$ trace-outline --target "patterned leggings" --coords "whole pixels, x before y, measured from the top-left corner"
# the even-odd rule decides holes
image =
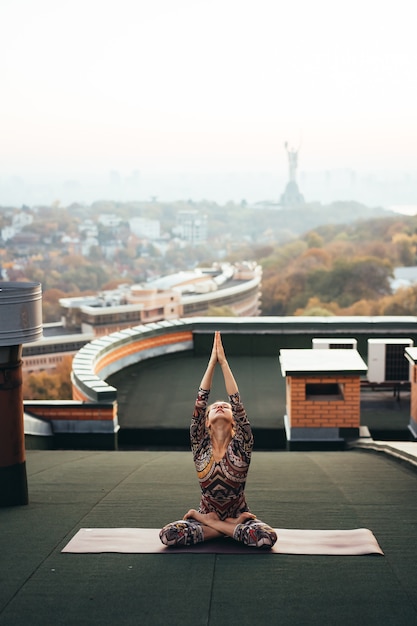
[[[203,525],[199,522],[193,519],[179,520],[168,524],[161,530],[159,535],[162,543],[168,546],[190,546],[200,542],[204,541],[204,534]],[[250,519],[245,522],[237,525],[234,532],[233,539],[248,546],[260,548],[269,549],[274,545],[277,540],[277,536],[274,530],[269,526],[258,519]]]

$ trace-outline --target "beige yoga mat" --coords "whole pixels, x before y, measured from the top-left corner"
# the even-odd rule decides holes
[[[229,538],[224,538],[201,543],[191,547],[166,547],[159,541],[159,529],[149,528],[81,528],[63,549],[63,553],[102,553],[106,552],[121,553],[151,553],[168,554],[191,553],[248,554],[264,553],[271,554],[351,555],[384,554],[371,530],[364,528],[345,530],[275,529],[279,539],[272,549],[267,551],[245,546]]]

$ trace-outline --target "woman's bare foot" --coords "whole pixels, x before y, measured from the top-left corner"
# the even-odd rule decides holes
[[[219,519],[218,515],[214,512],[212,512],[205,514],[200,513],[194,509],[190,509],[183,517],[184,520],[191,518],[196,520],[204,525],[209,525],[208,522],[213,521],[218,521]]]
[[[183,517],[184,520],[191,518],[196,519],[196,515],[198,515],[197,511],[194,509],[190,509]]]
[[[226,520],[227,522],[231,522],[237,525],[242,524],[251,519],[256,519],[256,515],[248,511],[241,513],[238,518],[227,518]]]

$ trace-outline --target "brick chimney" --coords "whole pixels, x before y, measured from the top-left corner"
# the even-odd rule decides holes
[[[281,374],[286,378],[286,407],[285,424],[288,449],[322,449],[328,447],[343,448],[346,440],[359,435],[360,421],[360,376],[366,373],[367,367],[356,349],[336,349],[328,350],[306,349],[284,349],[280,351]]]

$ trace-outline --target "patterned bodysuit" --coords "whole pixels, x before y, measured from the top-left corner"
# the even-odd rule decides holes
[[[196,400],[190,431],[191,445],[194,461],[201,490],[199,512],[205,514],[214,511],[222,521],[228,518],[237,518],[243,512],[249,511],[244,492],[253,446],[253,435],[244,407],[241,402],[239,393],[229,396],[234,420],[234,434],[221,461],[214,460],[210,435],[205,423],[206,410],[208,403],[209,391],[200,388]],[[161,541],[166,545],[192,545],[204,540],[203,524],[193,519],[175,521],[164,527],[160,532]],[[277,539],[275,531],[266,524],[257,519],[251,519],[236,526],[233,538],[250,546],[269,548],[273,546]]]

